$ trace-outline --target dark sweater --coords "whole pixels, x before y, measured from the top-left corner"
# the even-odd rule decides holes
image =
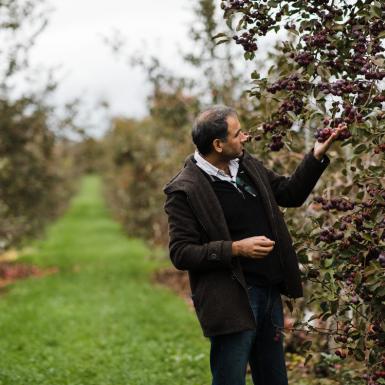
[[[246,172],[240,164],[237,183],[238,188],[230,183],[208,175],[204,173],[210,180],[214,190],[222,207],[232,240],[236,241],[252,236],[263,235],[275,241],[259,193],[255,188],[249,179]],[[262,286],[270,285],[279,283],[283,280],[283,275],[279,257],[274,249],[266,257],[259,259],[240,257],[241,266],[247,283]]]

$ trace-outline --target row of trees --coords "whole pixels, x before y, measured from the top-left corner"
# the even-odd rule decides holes
[[[49,78],[43,88],[30,89],[20,94],[17,90],[17,86],[25,76],[32,85],[31,70],[28,61],[29,53],[36,39],[43,30],[47,22],[46,16],[47,12],[43,1],[8,0],[0,2],[0,34],[2,42],[1,52],[2,60],[0,68],[0,251],[19,244],[25,238],[37,234],[43,229],[45,224],[60,213],[66,205],[73,190],[77,172],[73,166],[74,145],[59,134],[65,126],[64,120],[58,118],[53,107],[46,101],[55,88],[54,82]],[[71,120],[71,116],[66,116],[67,123]]]
[[[260,117],[259,122],[271,150],[277,151],[285,145],[292,146],[291,130],[294,123],[304,134],[314,132],[319,140],[326,138],[338,124],[345,123],[347,128],[341,148],[343,156],[332,161],[339,167],[319,195],[311,206],[314,215],[304,217],[301,222],[291,223],[303,269],[304,280],[308,283],[309,294],[306,305],[315,304],[313,317],[307,323],[300,320],[293,326],[325,337],[328,351],[332,351],[343,360],[347,357],[362,363],[356,370],[342,370],[339,375],[344,382],[351,384],[359,383],[378,384],[385,383],[385,325],[383,319],[385,292],[384,276],[385,244],[385,128],[383,106],[385,95],[382,81],[385,77],[384,54],[385,25],[383,21],[385,14],[385,3],[374,1],[280,1],[232,1],[222,1],[221,7],[229,24],[237,23],[234,36],[221,35],[221,39],[231,38],[243,47],[245,60],[253,60],[257,53],[260,38],[272,31],[286,30],[295,37],[282,42],[278,52],[285,60],[262,78],[257,72],[252,72],[253,86],[250,91],[251,98],[274,100],[274,106],[267,115]],[[313,356],[320,348],[319,344],[313,350]],[[311,350],[311,341],[305,346]]]

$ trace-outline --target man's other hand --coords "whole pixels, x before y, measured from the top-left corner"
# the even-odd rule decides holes
[[[269,254],[273,249],[275,242],[264,236],[255,236],[246,238],[232,243],[232,252],[234,256],[241,256],[250,258],[254,258],[258,259],[263,258]]]

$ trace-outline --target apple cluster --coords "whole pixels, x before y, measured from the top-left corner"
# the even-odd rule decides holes
[[[319,32],[312,35],[311,34],[307,34],[303,35],[303,39],[309,47],[316,47],[321,48],[325,46],[328,42],[328,36],[330,32],[330,29],[324,29]]]
[[[281,79],[273,83],[267,87],[267,91],[273,94],[274,94],[278,91],[284,90],[291,91],[306,91],[310,89],[310,85],[309,82],[304,81],[300,80],[298,73],[294,73],[285,78]]]
[[[230,0],[228,5],[224,2],[221,3],[221,8],[224,10],[230,10],[232,9],[237,10],[241,9],[246,5],[250,3],[250,0]]]
[[[315,137],[318,142],[322,143],[326,141],[335,131],[335,129],[330,127],[326,127],[324,128],[320,128],[316,130]],[[340,132],[338,138],[335,140],[345,140],[351,137],[351,132],[346,128]]]
[[[307,67],[305,66],[307,66],[315,61],[315,58],[313,54],[308,52],[301,52],[294,56],[294,60],[301,66]]]
[[[269,145],[270,150],[273,151],[279,151],[284,145],[284,143],[282,141],[282,135],[273,135],[272,137],[272,141]]]
[[[279,107],[278,112],[281,115],[289,111],[293,111],[295,114],[299,114],[302,110],[304,106],[304,104],[302,100],[298,98],[292,97],[294,98],[288,99],[283,101]]]
[[[322,208],[325,210],[332,210],[332,209],[340,211],[344,211],[353,210],[355,206],[353,202],[346,200],[348,199],[338,198],[333,198],[328,201],[328,200],[322,197],[319,196],[314,198],[314,201],[322,204]]]
[[[257,46],[256,41],[253,34],[252,34],[248,32],[244,32],[240,37],[236,35],[233,36],[234,41],[235,39],[236,44],[241,44],[246,53],[247,52],[252,52],[256,51],[258,47]]]
[[[277,114],[275,114],[275,120],[269,122],[265,122],[262,126],[264,132],[266,133],[275,130],[280,127],[285,128],[291,127],[292,123],[287,115],[288,114],[282,114],[281,116],[277,116]]]
[[[373,380],[376,381],[379,379],[385,379],[385,370],[377,370],[379,371],[375,371],[372,377]]]
[[[361,91],[366,91],[366,84],[362,82],[354,81],[349,81],[345,79],[340,79],[334,82],[320,82],[318,85],[319,89],[325,94],[331,94],[337,96],[341,96],[345,94],[357,93]]]
[[[320,241],[322,241],[326,243],[331,243],[336,241],[337,240],[342,240],[344,237],[344,233],[335,229],[331,227],[323,230],[320,232]]]
[[[347,357],[347,353],[346,349],[338,348],[337,350],[336,348],[335,354],[341,358],[341,359],[345,359]]]
[[[348,124],[351,123],[356,122],[361,123],[363,120],[362,114],[348,102],[345,101],[343,104],[343,118],[344,122]]]

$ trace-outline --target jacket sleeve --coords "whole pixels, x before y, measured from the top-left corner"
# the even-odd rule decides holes
[[[222,240],[206,242],[206,237],[202,227],[195,217],[187,200],[186,194],[181,191],[176,191],[166,195],[165,210],[168,216],[169,232],[169,249],[171,261],[178,270],[205,271],[224,269],[230,269],[233,261],[232,248],[232,242]]]
[[[301,163],[297,167],[293,174],[289,177],[280,175],[270,170],[265,168],[269,182],[275,198],[278,205],[284,207],[299,207],[304,203],[316,184],[323,172],[330,163],[330,159],[325,155],[320,161],[313,156],[313,149],[311,152],[307,153]]]

